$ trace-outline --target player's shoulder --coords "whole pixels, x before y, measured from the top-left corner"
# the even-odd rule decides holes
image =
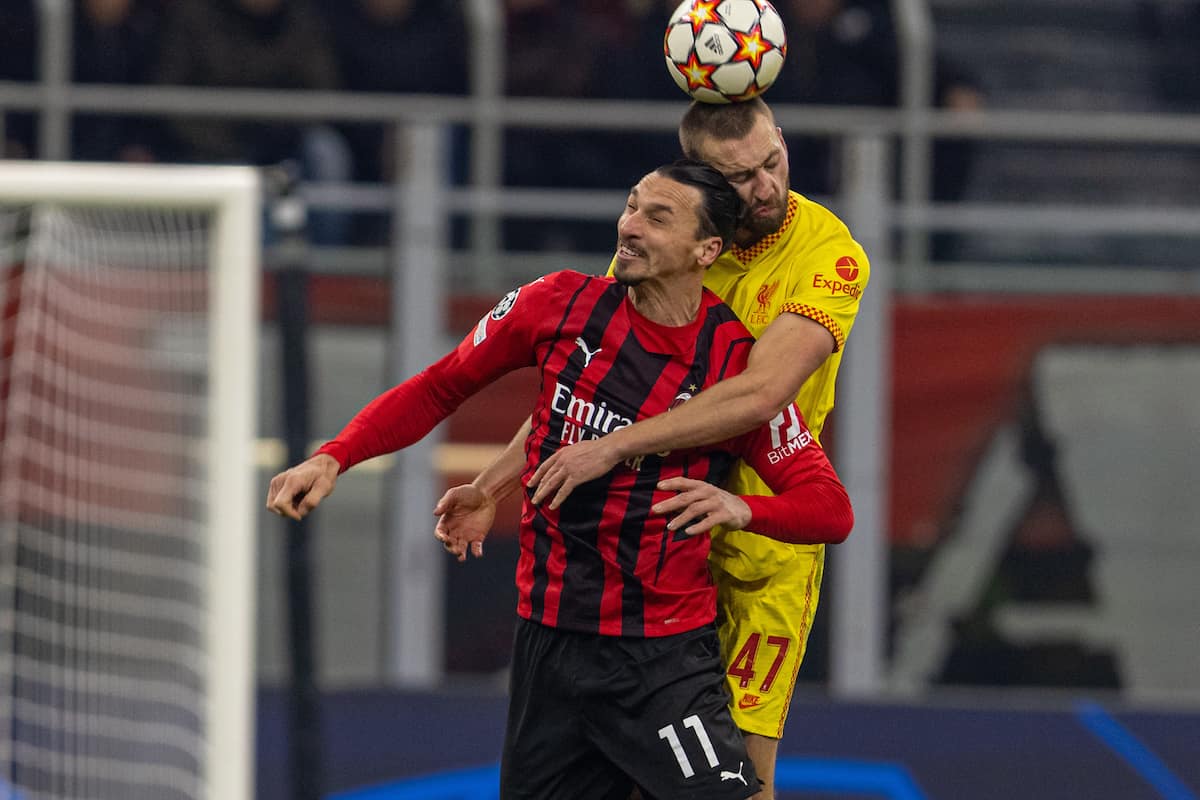
[[[602,293],[614,287],[616,282],[612,277],[590,275],[573,270],[560,270],[537,278],[513,290],[513,293],[523,294],[528,298],[537,298],[546,299],[556,297],[568,297],[583,291]]]
[[[743,338],[753,338],[752,334],[739,317],[729,305],[710,289],[705,286],[702,297],[702,308],[714,327],[722,337],[732,340]]]
[[[853,241],[853,237],[846,223],[834,212],[822,204],[795,191],[791,191],[790,195],[796,198],[797,206],[796,220],[799,228],[803,230],[806,239],[814,234],[820,234],[824,238],[843,238]]]
[[[592,293],[592,303],[603,292],[624,290],[613,279],[588,275],[570,269],[549,273],[510,290],[496,304],[478,323],[474,341],[477,346],[495,329],[514,326],[521,328],[539,327],[542,323],[564,313],[576,298]]]
[[[869,258],[846,224],[832,211],[820,203],[793,192],[799,199],[800,204],[792,234],[782,246],[781,256],[794,267],[802,267],[805,272],[826,272],[832,269],[842,272],[844,267],[852,267],[856,276],[870,274]]]

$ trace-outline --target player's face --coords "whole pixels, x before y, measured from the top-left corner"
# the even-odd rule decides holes
[[[737,235],[738,244],[745,246],[779,230],[786,217],[788,200],[789,174],[787,151],[780,131],[768,117],[759,115],[747,136],[737,139],[706,138],[700,142],[700,157],[718,169],[736,190],[748,209],[747,221]]]
[[[652,173],[642,179],[631,191],[617,225],[618,239],[614,275],[620,283],[635,286],[649,279],[663,279],[703,268],[702,261],[715,238],[719,252],[719,238],[700,236],[698,211],[701,201],[700,190]]]

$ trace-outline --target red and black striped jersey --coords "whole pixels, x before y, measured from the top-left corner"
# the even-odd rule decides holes
[[[540,388],[525,449],[527,458],[523,484],[542,461],[566,444],[606,434],[646,417],[667,412],[704,388],[744,369],[753,338],[728,307],[706,289],[695,321],[680,327],[662,326],[640,315],[627,296],[627,288],[610,279],[566,271],[548,275],[507,294],[454,351],[415,377],[377,398],[320,451],[332,454],[344,469],[362,460],[412,444],[453,411],[466,398],[507,371],[534,364],[540,372]],[[657,636],[684,632],[714,620],[716,592],[707,568],[709,536],[688,536],[667,529],[668,517],[650,513],[651,506],[670,495],[656,486],[662,479],[683,476],[721,484],[738,456],[746,460],[782,496],[761,501],[781,503],[793,520],[804,517],[805,490],[813,489],[812,508],[824,508],[816,494],[834,498],[831,512],[849,514],[848,500],[826,457],[793,405],[768,425],[718,445],[640,457],[618,465],[606,476],[579,486],[557,510],[531,504],[527,490],[522,514],[517,572],[518,614],[530,620],[564,629],[620,636]],[[797,531],[793,541],[841,540],[849,526],[843,520],[810,536]]]

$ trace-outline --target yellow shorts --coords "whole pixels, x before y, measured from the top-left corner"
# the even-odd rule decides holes
[[[718,590],[718,628],[733,720],[743,731],[773,738],[781,738],[819,598],[824,558],[824,546],[780,545],[793,551],[794,556],[786,559],[776,572],[747,580],[722,569],[720,557],[709,560]]]

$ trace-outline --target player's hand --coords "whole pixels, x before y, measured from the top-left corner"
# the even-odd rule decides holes
[[[474,485],[468,484],[454,487],[447,491],[435,506],[434,512],[439,518],[434,535],[442,543],[446,550],[462,562],[466,561],[468,551],[477,558],[483,556],[483,543],[494,521],[496,509],[495,499]]]
[[[548,508],[557,509],[577,486],[607,474],[620,460],[611,446],[606,443],[604,438],[581,441],[561,449],[541,463],[528,482],[528,487],[536,489],[531,499],[533,505],[538,505],[548,498],[553,497]]]
[[[680,477],[659,481],[658,489],[679,492],[675,496],[653,505],[651,511],[657,514],[676,514],[667,526],[674,531],[682,529],[688,536],[710,532],[716,525],[723,525],[732,530],[742,530],[750,523],[752,514],[748,504],[739,497],[707,482]]]
[[[332,456],[322,453],[276,475],[270,482],[267,495],[267,508],[277,514],[299,521],[315,508],[334,490],[339,470],[339,464]]]

